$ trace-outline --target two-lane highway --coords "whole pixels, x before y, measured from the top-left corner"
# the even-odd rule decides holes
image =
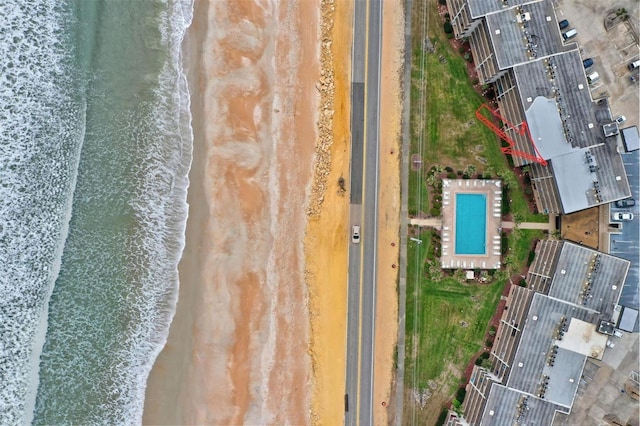
[[[349,258],[346,393],[345,402],[345,424],[366,426],[373,424],[373,388],[375,332],[376,290],[379,157],[379,115],[380,61],[382,4],[381,0],[355,0],[352,63],[352,106],[351,127],[352,135],[351,158],[351,225],[361,225],[361,240],[360,244],[350,243]]]

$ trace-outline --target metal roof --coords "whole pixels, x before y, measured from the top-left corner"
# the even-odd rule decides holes
[[[564,46],[551,1],[537,1],[516,6],[499,12],[486,15],[487,28],[494,47],[497,62],[500,69],[505,69],[567,50],[576,47],[573,43],[568,46]]]
[[[634,151],[640,149],[640,138],[638,134],[638,130],[636,126],[625,128],[621,130],[622,135],[625,149],[628,152]]]
[[[558,347],[553,365],[549,365],[548,361],[557,336],[557,332],[563,319],[577,318],[588,322],[596,317],[588,310],[571,304],[536,293],[533,299],[519,345],[512,364],[507,386],[514,388],[533,395],[539,395],[546,376],[547,382],[543,397],[553,403],[567,407],[571,406],[579,382],[582,369],[586,356]]]
[[[599,252],[584,246],[565,241],[560,254],[548,295],[551,297],[563,300],[575,305],[582,306],[601,314],[601,318],[608,320],[613,314],[613,308],[618,302],[630,263],[628,260],[623,259]]]
[[[519,424],[526,425],[547,425],[551,424],[556,411],[569,412],[565,408],[542,399],[527,395],[517,390],[508,388],[502,385],[494,385],[487,400],[486,406],[481,424],[484,426],[494,426],[513,425]]]
[[[624,308],[618,327],[619,328],[625,331],[633,332],[636,322],[638,318],[638,311],[634,309],[630,308]]]
[[[585,149],[577,149],[568,154],[556,157],[551,160],[551,164],[563,210],[566,214],[631,196],[630,189],[621,156],[617,151],[614,143],[608,143]]]
[[[478,18],[489,14],[499,12],[514,7],[514,6],[531,2],[531,0],[468,0],[469,9],[473,18]]]

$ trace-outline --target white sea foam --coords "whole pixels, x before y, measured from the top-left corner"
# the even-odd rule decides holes
[[[75,83],[69,66],[73,50],[63,30],[69,15],[62,5],[54,2],[24,2],[0,1],[0,108],[0,384],[0,424],[29,423],[32,417],[39,356],[46,327],[46,308],[60,265],[83,132],[84,106],[73,93],[79,88]]]
[[[69,29],[73,16],[60,2],[20,2],[0,0],[0,119],[0,384],[0,424],[31,423],[38,380],[38,362],[47,325],[47,306],[58,275],[69,224],[80,155],[85,134],[85,84],[72,74],[74,48]],[[178,282],[177,265],[183,249],[187,212],[186,196],[192,145],[188,91],[182,67],[181,42],[192,17],[193,1],[169,1],[166,12],[156,24],[163,33],[160,42],[169,53],[158,82],[146,127],[157,129],[157,134],[169,135],[154,142],[141,144],[141,158],[133,172],[141,181],[129,201],[137,226],[126,254],[129,258],[134,289],[122,303],[132,306],[133,317],[129,319],[114,359],[104,359],[105,371],[95,372],[101,384],[108,383],[108,395],[102,400],[93,401],[96,415],[81,419],[75,418],[75,423],[141,423],[147,376],[155,359],[164,345],[175,309]],[[38,390],[49,410],[67,411],[65,396],[52,387]],[[55,361],[48,368],[72,371],[86,361],[79,350]],[[59,326],[62,345],[66,339],[90,353],[92,344]],[[83,306],[72,304],[63,308],[72,321],[82,321]],[[95,194],[75,193],[81,201],[90,201]],[[47,423],[47,418],[36,418],[35,422]],[[106,186],[102,196],[114,190]],[[131,119],[131,127],[140,125]],[[87,251],[99,250],[88,245]],[[167,146],[166,139],[176,142]],[[105,265],[89,265],[98,269]]]

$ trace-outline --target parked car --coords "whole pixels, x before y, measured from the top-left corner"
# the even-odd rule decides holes
[[[360,226],[358,225],[354,225],[352,228],[352,233],[351,240],[352,238],[352,243],[356,243],[356,244],[360,242]]]
[[[599,74],[596,72],[590,73],[592,74],[587,75],[587,80],[589,84],[592,84],[596,82],[600,79]]]
[[[559,27],[561,30],[567,28],[569,25],[569,21],[565,19],[559,22]]]
[[[615,122],[619,124],[619,125],[624,123],[626,121],[626,117],[623,115],[619,115],[614,118],[614,120]]]
[[[613,219],[617,221],[629,221],[633,220],[634,216],[633,213],[629,213],[617,212],[613,214]]]
[[[618,200],[614,202],[615,206],[620,208],[631,207],[635,206],[635,200],[632,198],[626,198],[628,199]]]
[[[586,58],[588,59],[583,60],[583,65],[585,69],[589,68],[589,67],[593,66],[594,62],[595,61],[591,58]]]
[[[577,30],[573,29],[571,29],[567,31],[563,33],[562,32],[563,39],[566,41],[576,36],[577,34]]]
[[[629,70],[633,70],[639,68],[640,66],[640,60],[636,60],[628,64],[628,68]]]

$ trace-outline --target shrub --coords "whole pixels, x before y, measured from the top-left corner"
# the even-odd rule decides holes
[[[487,359],[484,359],[480,365],[480,366],[488,370],[492,370],[493,368],[493,363],[491,360]]]
[[[450,14],[447,12],[444,14],[445,20],[449,21],[450,19]]]
[[[436,425],[440,426],[444,425],[448,415],[448,410],[445,408],[443,408],[436,422]]]
[[[439,208],[433,207],[430,211],[431,216],[436,217],[440,216],[441,211],[440,210]]]
[[[446,168],[445,166],[445,171],[449,173],[453,172],[454,171],[452,167],[448,166]]]
[[[475,362],[475,365],[481,365],[481,363],[485,360],[489,358],[490,354],[487,352],[482,352],[478,357]]]
[[[519,286],[522,287],[527,287],[526,279],[522,278],[519,283]]]
[[[489,329],[488,333],[490,336],[494,336],[496,335],[496,331],[497,331],[495,326],[493,325],[491,325]]]
[[[463,403],[466,395],[466,390],[464,387],[460,387],[457,392],[455,398],[462,403]]]
[[[463,172],[459,170],[455,173],[459,176],[462,176]]]
[[[444,6],[445,4],[446,6],[446,0],[439,0],[439,4]]]
[[[443,25],[444,32],[447,34],[452,34],[453,32],[453,27],[450,21],[448,20],[446,20]]]
[[[530,249],[527,261],[527,266],[530,266],[535,258],[535,251]]]
[[[453,172],[450,172],[447,174],[447,178],[452,179],[456,179],[457,175]]]
[[[487,340],[486,338],[485,345],[490,348],[492,347],[494,342],[492,338],[488,338]]]
[[[442,205],[441,202],[438,202],[434,201],[433,203],[433,207],[439,209],[441,209]]]

